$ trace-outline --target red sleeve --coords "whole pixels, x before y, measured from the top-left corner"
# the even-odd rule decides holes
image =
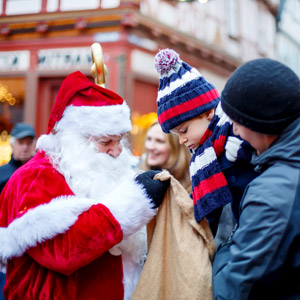
[[[47,268],[66,275],[69,275],[80,268],[88,264],[100,256],[122,240],[123,235],[119,224],[112,216],[109,210],[105,206],[98,204],[91,207],[88,211],[83,213],[79,216],[77,221],[66,233],[58,235],[52,239],[39,244],[35,247],[28,250],[27,253],[40,264]]]
[[[68,275],[80,268],[88,264],[100,256],[122,240],[123,234],[120,225],[113,216],[108,208],[100,204],[96,204],[91,206],[88,210],[79,215],[76,222],[64,234],[54,234],[55,237],[38,244],[37,246],[27,250],[28,254],[41,265],[49,269]],[[20,170],[12,180],[6,190],[8,213],[8,224],[15,219],[24,215],[31,209],[43,204],[49,203],[55,198],[62,196],[72,196],[73,194],[66,182],[63,176],[59,173],[48,163],[35,162],[33,161]],[[53,212],[50,208],[49,213],[49,217],[53,216]],[[42,220],[37,221],[43,226]],[[65,222],[62,216],[60,222]]]

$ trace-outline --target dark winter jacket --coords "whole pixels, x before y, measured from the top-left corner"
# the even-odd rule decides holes
[[[11,157],[11,160],[6,164],[0,167],[0,193],[1,193],[4,187],[11,176],[21,165],[22,167],[22,162],[14,159],[15,158]],[[0,300],[4,300],[4,297],[2,292],[4,284],[5,284],[5,274],[1,272],[0,273]]]
[[[14,159],[15,158],[11,157],[11,160],[6,164],[0,167],[0,193],[1,193],[5,185],[13,173],[21,166],[22,166],[22,162]]]
[[[300,159],[300,118],[288,126],[271,146],[271,147],[260,155],[254,157],[252,161],[263,172],[247,186],[241,203],[239,220],[236,228],[231,238],[218,250],[213,263],[213,283],[214,299],[225,299],[242,300],[251,299],[255,300],[266,299],[300,299]]]
[[[218,209],[206,216],[211,228],[213,235],[215,236],[218,229],[217,240],[224,241],[230,235],[234,225],[237,221],[239,217],[239,210],[240,202],[242,198],[244,191],[248,183],[254,179],[258,174],[254,169],[254,166],[248,162],[231,162],[227,160],[225,154],[223,154],[218,159],[221,169],[227,181],[228,185],[233,197],[233,201],[228,205],[232,208],[224,212],[222,207]],[[225,218],[227,220],[221,220]],[[223,213],[221,218],[222,211]]]

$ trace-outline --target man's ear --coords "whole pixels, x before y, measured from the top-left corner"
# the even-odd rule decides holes
[[[204,113],[205,116],[210,122],[214,116],[215,112],[215,109],[213,108],[208,111]]]

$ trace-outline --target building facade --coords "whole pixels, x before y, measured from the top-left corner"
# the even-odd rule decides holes
[[[154,57],[159,49],[172,48],[179,53],[181,58],[196,68],[221,91],[226,80],[233,70],[246,60],[259,57],[275,57],[276,16],[280,1],[246,0],[209,0],[205,5],[198,2],[184,2],[169,0],[91,0],[87,1],[75,0],[0,0],[0,130],[4,139],[15,123],[21,121],[28,122],[34,126],[38,135],[45,133],[49,116],[59,87],[65,76],[78,69],[92,79],[90,70],[92,62],[90,46],[96,42],[101,44],[104,55],[104,60],[108,70],[106,87],[122,95],[131,108],[134,119],[156,110],[156,98],[158,79],[154,66]],[[139,154],[140,148],[135,151]],[[133,132],[137,134],[138,128]]]
[[[300,76],[300,18],[300,0],[282,0],[278,13],[277,21],[276,44],[276,57],[281,61],[286,64],[297,73],[298,76]]]

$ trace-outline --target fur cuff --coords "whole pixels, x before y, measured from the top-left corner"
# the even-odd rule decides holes
[[[102,202],[108,208],[119,223],[122,229],[124,237],[128,236],[134,233],[140,229],[144,225],[145,225],[155,216],[156,212],[152,207],[151,199],[147,195],[143,187],[135,182],[134,180],[128,181],[121,183],[115,190],[110,193],[109,198]]]
[[[4,266],[6,261],[11,258],[21,256],[27,249],[36,245],[41,242],[52,238],[58,234],[66,232],[76,221],[79,215],[83,212],[89,209],[89,207],[96,203],[96,202],[86,198],[80,198],[73,196],[63,196],[54,199],[50,202],[46,204],[40,205],[28,211],[22,216],[16,219],[6,227],[0,227],[0,234],[1,238],[0,247],[0,265]]]

